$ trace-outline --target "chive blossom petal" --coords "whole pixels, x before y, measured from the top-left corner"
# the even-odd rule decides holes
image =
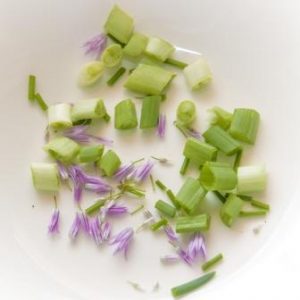
[[[85,48],[85,54],[91,54],[95,56],[95,58],[99,57],[105,48],[107,43],[107,36],[103,33],[99,34],[97,34],[97,35],[89,39],[83,44],[83,48]]]
[[[59,233],[59,217],[60,213],[58,209],[56,208],[53,212],[53,213],[50,220],[48,227],[48,233],[52,234],[57,233]]]
[[[130,227],[124,229],[115,236],[113,238],[110,244],[112,245],[116,245],[116,247],[114,251],[114,255],[115,254],[119,252],[123,252],[125,257],[126,258],[127,258],[127,254],[129,247],[130,244],[133,238],[134,232],[132,228]]]
[[[165,136],[166,126],[166,115],[164,114],[160,114],[159,117],[157,128],[157,133],[161,139],[162,138]]]

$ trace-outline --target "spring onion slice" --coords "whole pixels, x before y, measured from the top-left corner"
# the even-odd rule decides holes
[[[137,57],[141,55],[144,51],[147,45],[148,41],[148,37],[140,33],[134,32],[127,44],[126,45],[123,50],[126,55],[133,57]]]
[[[72,126],[71,113],[71,105],[67,103],[59,103],[61,104],[57,104],[49,106],[48,111],[48,126],[49,126],[55,129],[61,129],[68,128]]]
[[[58,191],[60,186],[59,175],[57,164],[53,163],[32,163],[31,165],[31,169],[33,184],[36,190],[50,192],[56,192]]]
[[[126,44],[129,40],[133,32],[134,22],[132,18],[118,6],[114,4],[114,6],[110,12],[108,17],[104,26],[106,33],[107,33],[122,43]]]
[[[240,211],[239,216],[242,217],[254,217],[265,216],[267,214],[267,210],[263,209],[259,210],[247,211]]]
[[[233,114],[228,112],[221,108],[217,106],[216,106],[211,109],[208,110],[208,111],[210,115],[210,124],[213,125],[217,125],[226,130],[227,129],[228,129],[230,125],[232,120]]]
[[[215,276],[216,272],[210,272],[198,278],[183,284],[172,288],[171,291],[172,295],[175,297],[180,297],[199,288],[210,281],[214,276]]]
[[[158,200],[155,204],[155,208],[161,213],[166,216],[171,218],[175,217],[176,213],[176,208],[169,204],[161,200]]]
[[[156,127],[158,122],[161,98],[160,96],[147,96],[149,97],[145,97],[142,103],[142,108],[140,120],[140,128],[143,129],[155,128]]]
[[[112,76],[107,82],[107,85],[110,86],[114,85],[121,77],[126,71],[127,70],[123,67],[120,67]]]
[[[145,51],[146,54],[157,59],[162,62],[164,62],[175,50],[174,46],[168,42],[160,38],[154,37],[149,37],[147,45]]]
[[[267,176],[265,168],[262,166],[242,166],[244,167],[239,167],[237,170],[238,181],[237,188],[238,193],[242,194],[246,194],[250,193],[263,191],[265,189],[267,181]]]
[[[162,227],[167,225],[168,223],[169,222],[165,219],[160,219],[160,220],[150,226],[150,227],[152,231],[156,231]]]
[[[127,129],[132,129],[137,127],[138,123],[136,110],[134,102],[130,99],[126,99],[118,103],[115,107],[115,122],[114,124],[116,129],[124,130]]]
[[[240,143],[233,139],[230,135],[230,134],[220,127],[218,126],[211,126],[207,131],[203,133],[206,142],[210,144],[218,149],[227,155],[232,155],[240,151],[241,147]]]
[[[184,75],[189,86],[192,90],[200,89],[201,88],[207,85],[212,79],[212,74],[209,66],[206,61],[205,61],[202,57],[195,62],[187,66],[183,71]]]
[[[249,109],[242,108],[238,109],[235,109],[233,115],[232,121],[229,129],[229,133],[236,139],[249,144],[254,144],[255,142],[258,129],[260,120],[260,116],[258,112],[252,109]]]
[[[103,63],[105,67],[111,68],[117,66],[121,61],[123,56],[123,52],[122,47],[118,44],[112,44],[105,49],[101,56],[101,60]]]
[[[87,87],[92,85],[96,83],[102,76],[104,72],[104,66],[103,62],[99,61],[92,61],[83,65],[80,71],[78,81],[79,86],[83,87]]]
[[[43,111],[47,111],[48,107],[48,106],[42,97],[39,93],[36,93],[35,96],[35,100]]]
[[[229,164],[220,162],[206,162],[201,170],[200,181],[204,188],[210,191],[227,191],[232,190],[236,187],[237,183],[237,176],[234,170]]]
[[[106,176],[110,177],[114,175],[115,173],[119,168],[121,164],[121,161],[119,157],[113,150],[109,150],[102,156],[101,160],[98,161],[98,166],[103,172]]]
[[[93,146],[85,146],[81,147],[80,152],[79,150],[78,158],[81,163],[89,163],[98,161],[101,157],[103,153],[104,149],[104,146],[102,145],[97,145]]]
[[[263,209],[267,210],[271,209],[270,208],[269,204],[253,199],[252,199],[250,203],[252,206]]]
[[[201,267],[203,271],[206,271],[214,266],[222,260],[223,260],[223,255],[224,254],[220,253],[204,263]]]
[[[253,199],[253,197],[251,196],[239,194],[237,196],[241,199],[245,201],[250,201],[250,203]]]
[[[187,65],[187,63],[177,60],[173,58],[168,58],[163,62],[166,64],[176,67],[180,69],[184,69]]]
[[[157,66],[143,64],[139,64],[135,70],[130,74],[127,80],[124,85],[124,87],[132,91],[140,93],[147,95],[159,95],[163,93],[163,92],[170,83],[176,74]]]
[[[209,229],[210,225],[210,216],[206,214],[202,214],[200,215],[189,217],[180,217],[176,219],[176,232],[179,233],[192,233],[206,231]]]
[[[222,221],[226,226],[231,227],[234,222],[238,217],[242,208],[243,204],[243,200],[242,200],[234,194],[230,194],[227,198],[226,202],[223,205],[220,211],[220,216]]]
[[[28,78],[28,101],[29,99],[32,103],[35,99],[36,89],[36,77],[33,75],[29,75]]]
[[[176,197],[172,191],[173,190],[168,189],[166,192],[167,195],[169,199],[176,208],[177,209],[181,208],[180,207],[180,203],[179,205],[177,198],[176,200]]]
[[[99,212],[100,208],[104,206],[107,200],[108,199],[101,199],[97,201],[94,204],[89,207],[85,209],[85,213],[90,216],[94,214]]]
[[[185,175],[187,171],[190,161],[191,160],[185,157],[180,169],[180,173],[181,175]]]
[[[214,161],[216,158],[217,154],[217,150],[215,147],[208,144],[204,142],[198,140],[194,138],[188,138],[185,144],[185,145],[183,153],[186,158],[191,159],[189,160],[199,166],[201,166],[207,161]]]
[[[59,137],[50,141],[44,148],[47,152],[57,160],[68,164],[74,161],[75,158],[80,150],[80,146],[77,143],[70,139],[66,137]]]
[[[168,189],[160,180],[156,180],[155,183],[162,191],[166,191]]]
[[[194,102],[190,100],[183,100],[185,101],[181,101],[177,108],[176,112],[177,122],[185,126],[190,127],[196,118],[196,106]]]

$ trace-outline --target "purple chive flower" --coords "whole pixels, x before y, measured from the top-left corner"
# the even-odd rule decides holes
[[[171,226],[168,225],[164,227],[164,230],[168,238],[169,242],[174,243],[174,242],[177,243],[178,241],[178,237],[174,231]]]
[[[159,137],[163,138],[165,136],[166,126],[166,115],[164,114],[160,114],[157,127],[157,132],[159,136]]]
[[[107,207],[104,208],[103,211],[105,215],[112,216],[118,216],[124,214],[128,212],[128,208],[124,206],[116,204],[117,203],[111,202],[110,202]]]
[[[99,246],[102,242],[103,241],[102,236],[100,224],[99,219],[97,216],[90,221],[90,234],[94,240],[97,246]]]
[[[69,237],[73,240],[75,240],[80,230],[81,226],[81,219],[79,213],[77,212],[75,216],[74,220],[71,226],[69,233]]]
[[[67,180],[69,177],[68,171],[67,169],[61,162],[57,161],[58,168],[59,174],[62,180]]]
[[[144,181],[150,174],[154,165],[154,163],[153,162],[149,160],[148,162],[138,167],[134,173],[134,179],[138,182]]]
[[[82,212],[80,216],[81,222],[81,226],[84,231],[84,232],[89,234],[90,232],[90,222],[88,216]]]
[[[171,255],[166,255],[161,257],[160,260],[163,263],[172,263],[177,262],[179,261],[179,257],[178,255],[174,255],[170,254]]]
[[[189,253],[186,253],[188,252],[179,247],[177,251],[178,254],[181,259],[189,265],[192,265],[193,261],[193,260],[189,255]]]
[[[131,163],[120,167],[115,174],[114,177],[117,181],[122,181],[126,179],[126,177],[127,177],[134,172],[135,168],[133,163]]]
[[[58,209],[56,208],[53,213],[51,217],[50,222],[48,226],[48,233],[54,234],[52,233],[58,233],[59,231],[59,214],[60,214]]]
[[[75,141],[83,144],[88,143],[92,141],[96,141],[102,144],[109,145],[110,145],[114,142],[112,140],[104,139],[106,138],[99,137],[86,133],[86,131],[88,128],[88,126],[83,125],[79,125],[77,126],[73,126],[72,128],[66,129],[63,133],[64,136],[74,140]]]
[[[126,228],[120,232],[114,237],[110,243],[112,245],[116,245],[116,247],[114,251],[114,255],[115,254],[119,252],[123,252],[126,259],[129,246],[133,238],[134,232],[132,228],[128,227],[129,228]]]
[[[94,54],[96,58],[99,57],[105,48],[107,43],[107,37],[105,34],[101,33],[102,34],[97,34],[97,35],[91,38],[84,43],[83,46],[85,49],[85,54]]]
[[[196,260],[200,254],[204,258],[206,254],[206,250],[204,241],[204,237],[200,234],[195,234],[189,243],[186,251],[188,256],[190,257],[192,261]]]
[[[97,183],[99,184],[93,183],[86,183],[85,186],[86,189],[94,192],[98,194],[100,194],[107,193],[111,191],[111,187],[107,184]]]
[[[109,240],[111,233],[111,224],[109,222],[105,222],[101,224],[102,240],[105,241]]]
[[[186,132],[188,136],[194,137],[196,139],[201,139],[202,137],[200,133],[201,132],[199,132],[192,128],[186,128]]]

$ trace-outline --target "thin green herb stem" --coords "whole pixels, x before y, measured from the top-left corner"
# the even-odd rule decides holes
[[[263,209],[259,210],[251,211],[240,211],[239,216],[242,217],[254,217],[265,216],[267,214],[267,210]]]
[[[160,180],[156,180],[155,183],[162,191],[166,191],[168,189]]]
[[[150,175],[150,178],[152,189],[155,193],[156,189],[156,188],[154,180],[152,175]]]
[[[204,263],[201,267],[203,271],[206,271],[215,265],[223,259],[223,257],[222,253],[220,253]]]
[[[36,100],[40,107],[43,111],[47,111],[48,107],[48,106],[44,100],[43,100],[42,96],[38,93],[36,93],[34,99]]]
[[[29,99],[32,103],[35,99],[36,87],[36,77],[33,75],[29,75],[28,80],[28,101]]]
[[[144,208],[144,205],[142,204],[140,205],[132,211],[131,210],[130,215],[133,215],[140,211]]]
[[[241,199],[245,201],[252,201],[253,197],[252,196],[244,195],[238,195],[240,194],[236,195]]]
[[[98,212],[102,206],[104,206],[106,201],[108,200],[106,199],[103,199],[96,201],[94,204],[85,209],[86,214],[89,215],[93,215],[93,214]]]
[[[255,207],[261,208],[262,209],[269,210],[270,208],[269,204],[253,199],[251,201],[251,205]]]
[[[155,204],[155,208],[161,213],[171,218],[175,217],[176,213],[176,208],[166,202],[162,201],[163,200],[158,200]]]
[[[190,159],[185,157],[180,169],[180,173],[181,175],[185,175],[189,165],[190,161]]]
[[[213,191],[212,193],[223,203],[227,202],[226,201],[226,197],[221,194],[221,193],[217,191]]]
[[[120,67],[112,76],[107,82],[107,85],[111,86],[115,84],[126,71],[127,70],[123,67]]]
[[[171,65],[180,69],[184,69],[187,65],[187,63],[171,58],[167,58],[164,63],[169,64],[167,65]]]
[[[169,199],[176,208],[177,209],[181,208],[180,207],[180,205],[177,200],[176,197],[172,191],[173,190],[168,189],[166,192],[167,195]]]
[[[162,219],[156,222],[157,223],[152,224],[150,228],[151,228],[152,231],[156,231],[162,227],[162,226],[166,226],[168,223],[169,222],[165,219]]]

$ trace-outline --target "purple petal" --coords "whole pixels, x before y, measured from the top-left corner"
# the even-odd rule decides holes
[[[165,136],[166,126],[166,115],[164,114],[160,114],[158,123],[157,130],[158,135],[162,138]]]
[[[103,241],[105,241],[109,240],[111,233],[111,224],[109,222],[105,222],[101,224],[102,237]]]
[[[81,221],[81,225],[83,229],[86,233],[90,233],[90,225],[89,218],[82,212],[80,216]]]
[[[90,222],[90,234],[94,240],[96,244],[96,245],[100,245],[102,242],[102,236],[101,232],[100,223],[98,217],[94,217]]]
[[[202,137],[202,135],[200,134],[201,133],[192,128],[187,128],[187,133],[188,135],[197,139],[201,139]]]
[[[179,256],[177,255],[166,255],[161,257],[160,256],[160,261],[163,263],[171,263],[178,262],[179,260]]]
[[[94,54],[96,58],[99,57],[105,48],[107,43],[107,38],[105,34],[101,33],[91,38],[85,42],[83,46],[85,49],[85,54]]]
[[[79,213],[77,212],[75,216],[75,218],[70,229],[69,234],[70,238],[74,240],[77,236],[81,227],[81,219]]]
[[[82,186],[79,182],[75,182],[74,187],[74,192],[73,190],[74,198],[75,202],[78,203],[80,202],[82,194]]]
[[[114,252],[114,254],[118,253],[119,252],[123,252],[126,259],[127,257],[127,252],[130,244],[133,238],[134,233],[133,229],[129,227],[130,228],[126,228],[114,237],[110,243],[112,245],[116,245]]]
[[[124,206],[113,203],[106,209],[106,214],[110,216],[114,216],[124,214],[128,212],[128,208]]]
[[[51,217],[48,227],[48,233],[58,233],[59,231],[59,214],[60,214],[58,209],[55,209]]]
[[[170,242],[178,242],[178,237],[174,231],[171,226],[168,225],[164,227],[164,230]]]
[[[107,193],[111,191],[111,187],[109,185],[97,184],[91,183],[87,183],[86,185],[85,183],[85,188],[88,190],[92,191],[99,194]]]
[[[119,181],[122,181],[132,173],[135,169],[134,165],[132,163],[120,167],[117,171],[114,176],[115,179]]]
[[[68,171],[67,169],[61,162],[57,161],[58,168],[60,176],[62,180],[67,180],[69,177]]]
[[[200,234],[195,234],[189,243],[189,244],[186,251],[188,255],[193,261],[197,259],[199,255],[200,255],[204,256],[204,251],[207,252],[206,251],[204,243],[204,239],[202,235]],[[203,246],[204,244],[204,250],[203,252]]]
[[[134,175],[135,180],[138,182],[144,181],[150,174],[154,165],[155,164],[151,161],[148,161],[148,162],[140,166],[136,169],[136,171]]]
[[[186,251],[180,248],[179,247],[178,254],[182,260],[188,264],[188,265],[192,265],[193,261],[193,260]]]

